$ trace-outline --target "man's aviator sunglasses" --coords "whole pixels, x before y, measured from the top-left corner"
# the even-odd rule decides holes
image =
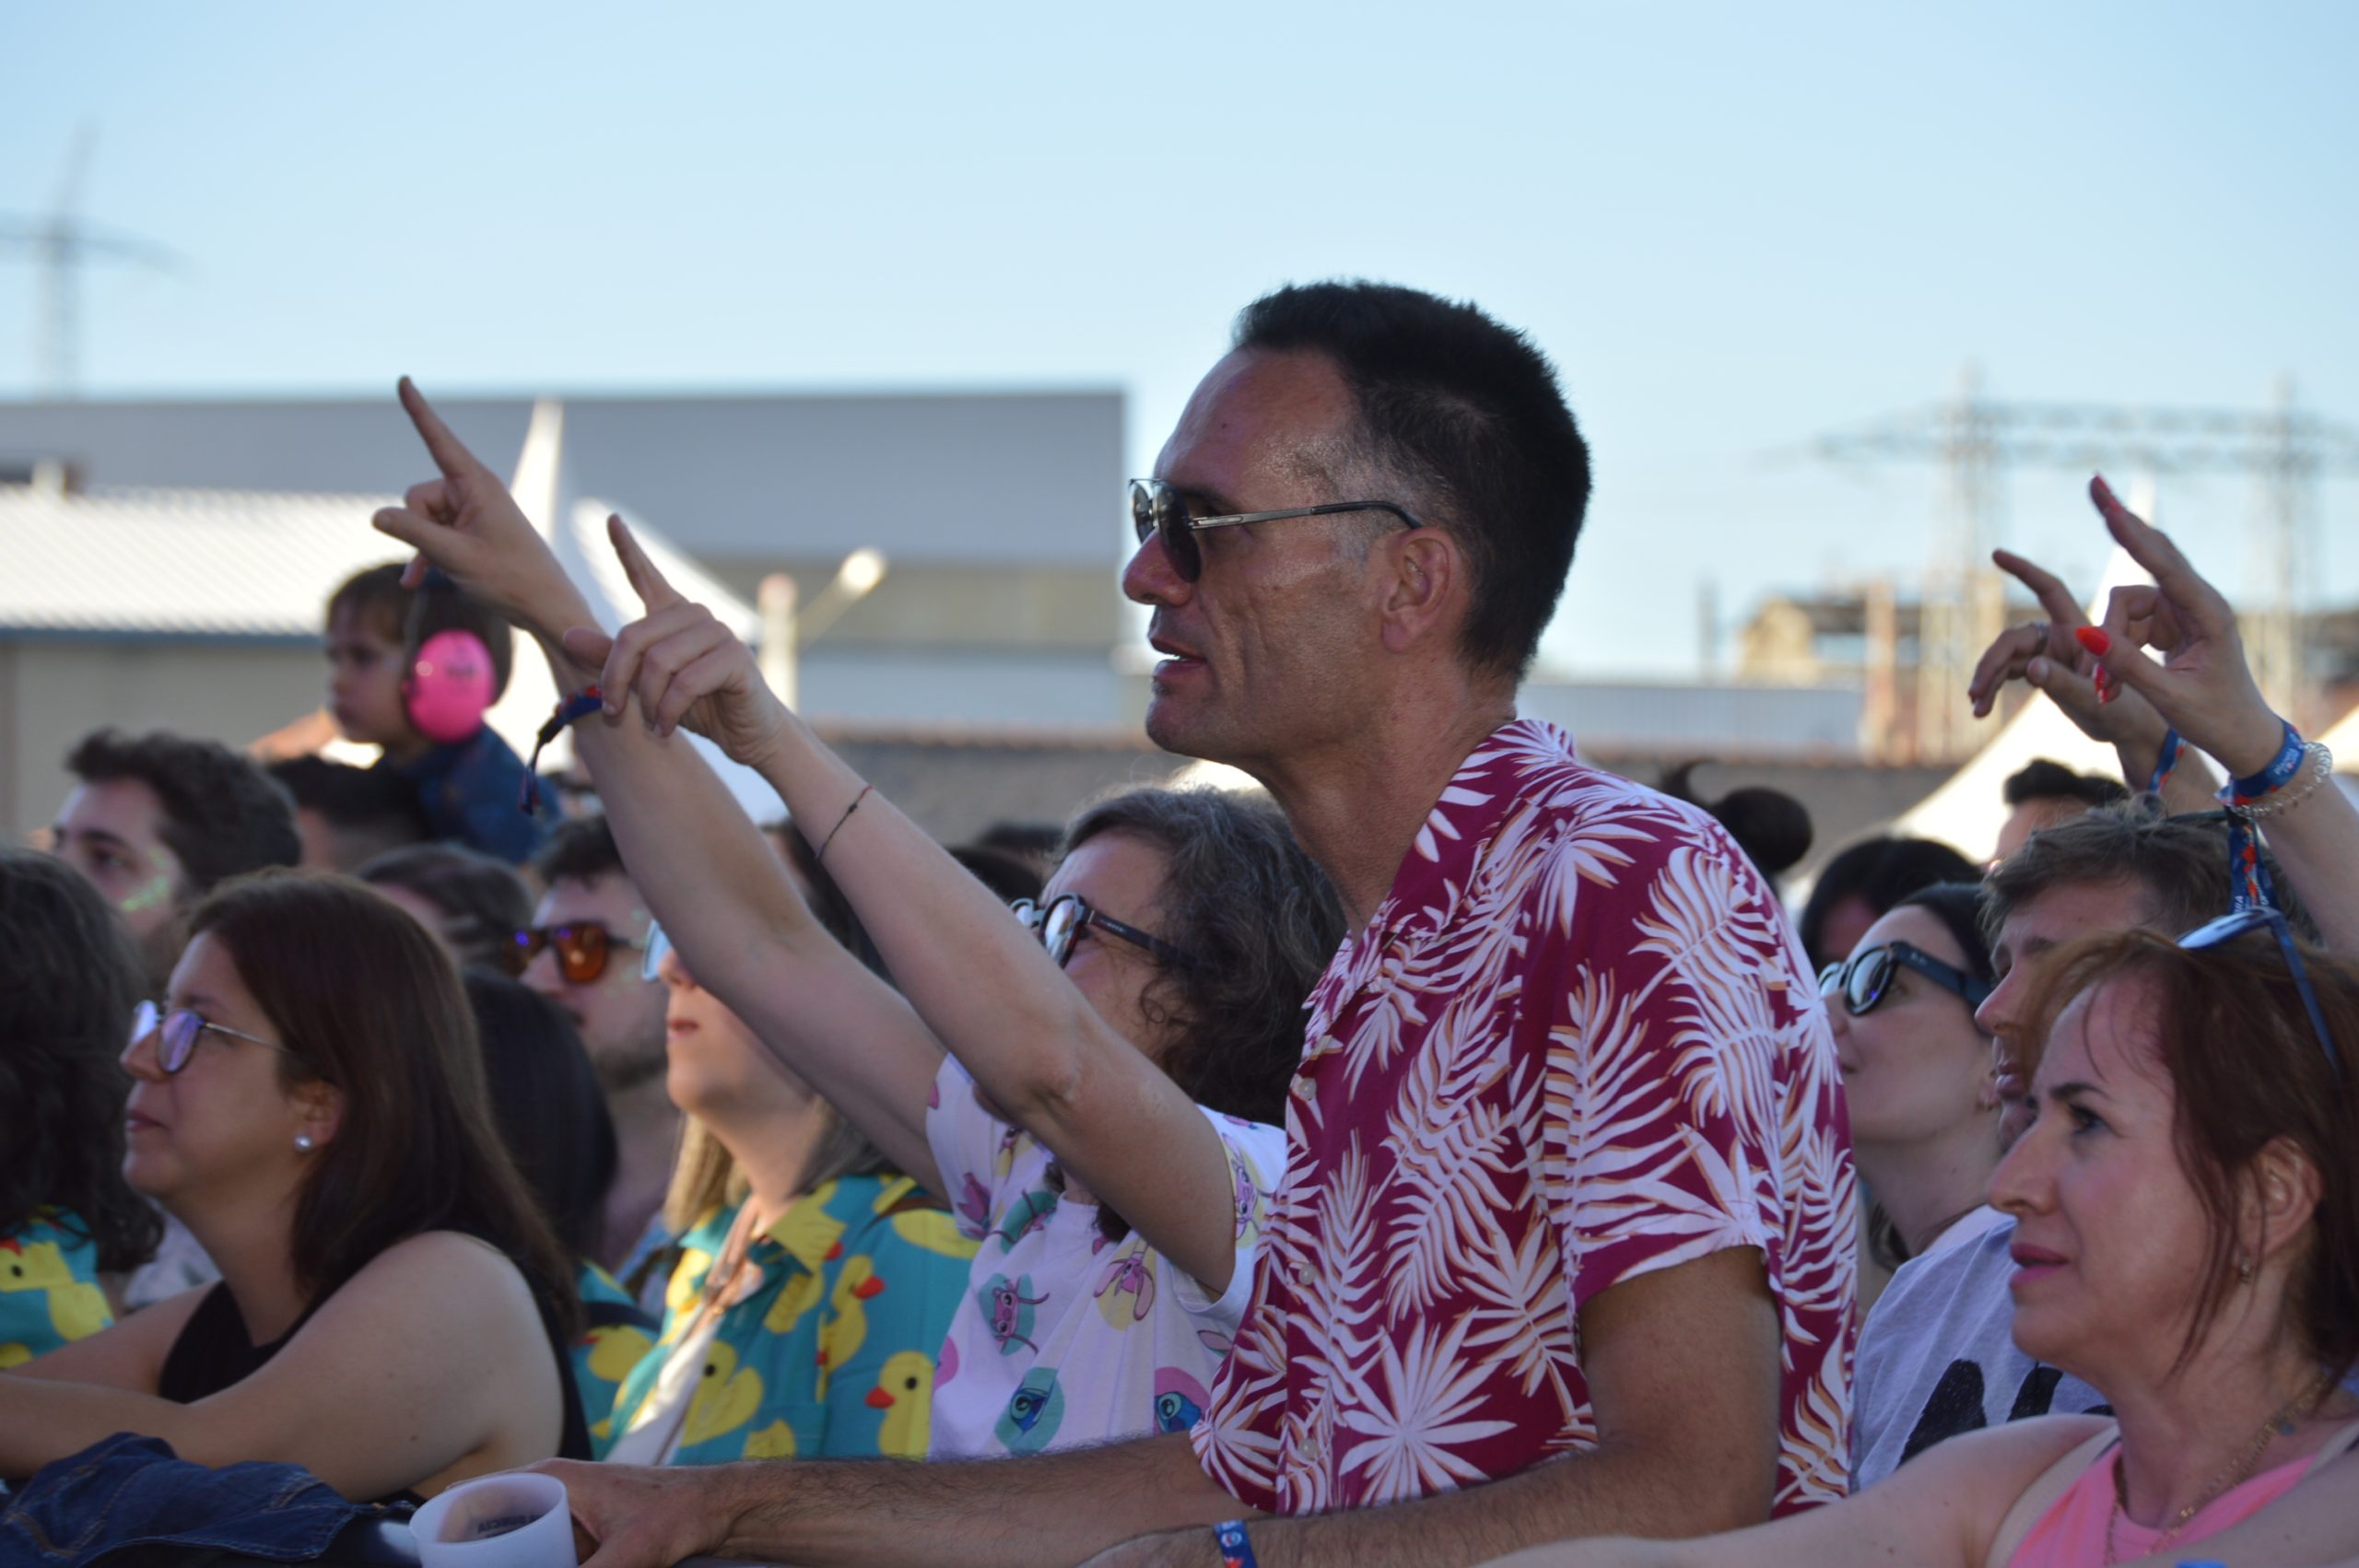
[[[1207,529],[1301,518],[1371,510],[1389,512],[1412,530],[1425,525],[1411,513],[1396,504],[1376,500],[1344,501],[1307,507],[1191,518],[1179,492],[1162,479],[1132,479],[1129,484],[1132,516],[1137,540],[1142,545],[1152,536],[1158,537],[1176,571],[1187,581],[1197,581],[1202,570],[1202,554],[1195,533]]]
[[[1900,966],[1907,966],[1961,998],[1970,1012],[1989,997],[1992,987],[1904,942],[1895,942],[1854,953],[1847,961],[1827,965],[1819,976],[1822,995],[1840,994],[1850,1015],[1858,1018],[1872,1011],[1889,993],[1891,981]]]
[[[152,1032],[158,1035],[158,1063],[164,1074],[176,1075],[188,1065],[199,1038],[207,1031],[282,1052],[317,1071],[311,1060],[294,1048],[211,1022],[192,1009],[184,1008],[165,1012],[151,1000],[141,1000],[135,1012],[132,1036],[134,1045]]]
[[[616,950],[640,951],[649,944],[614,935],[603,921],[576,921],[543,927],[525,928],[515,932],[512,939],[520,971],[546,949],[555,952],[559,976],[569,984],[583,985],[597,981],[605,972],[611,954]]]
[[[1067,964],[1084,930],[1096,929],[1130,942],[1168,964],[1186,968],[1195,961],[1177,946],[1098,911],[1076,894],[1065,894],[1043,906],[1031,899],[1018,899],[1010,904],[1011,912],[1039,939],[1050,958],[1061,969]]]
[[[2342,1061],[2329,1030],[2305,965],[2283,913],[2265,905],[2238,910],[2214,919],[2179,938],[2177,944],[2183,950],[2198,951],[2220,946],[2265,929],[2273,935],[2323,1052],[2338,1082],[2344,1078]]]

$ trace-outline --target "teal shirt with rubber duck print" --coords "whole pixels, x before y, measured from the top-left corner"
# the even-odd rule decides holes
[[[709,1273],[724,1255],[742,1204],[717,1208],[686,1234],[667,1295],[663,1335],[623,1381],[600,1457],[633,1457],[635,1430],[673,1417],[679,1429],[662,1463],[712,1464],[748,1458],[924,1457],[928,1446],[934,1359],[964,1293],[976,1245],[904,1175],[842,1176],[796,1199],[769,1229],[746,1242],[745,1261],[715,1317],[698,1365],[678,1367],[673,1399],[663,1398],[666,1366],[694,1352]]]
[[[106,1298],[97,1281],[96,1245],[77,1217],[56,1209],[37,1209],[26,1223],[0,1239],[0,1371],[12,1367],[111,1326],[112,1316]]]

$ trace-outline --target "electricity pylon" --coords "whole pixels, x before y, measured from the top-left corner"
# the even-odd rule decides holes
[[[165,248],[144,240],[97,227],[80,216],[77,207],[95,138],[94,128],[86,125],[76,136],[50,211],[36,216],[0,216],[0,248],[29,252],[40,271],[35,336],[38,386],[45,396],[65,400],[79,394],[80,273],[85,266],[102,262],[128,263],[164,271],[175,270],[179,260]]]
[[[2273,407],[2262,412],[1989,400],[1969,365],[1956,398],[1820,437],[1808,449],[1821,459],[1841,462],[1931,459],[1945,468],[1944,502],[1928,569],[1919,649],[1918,750],[1925,760],[1952,760],[1971,752],[1978,737],[1964,694],[1975,660],[2003,626],[2002,581],[1988,561],[1998,533],[2001,473],[2018,467],[2135,473],[2155,478],[2209,473],[2243,473],[2258,481],[2257,542],[2268,599],[2259,612],[2240,617],[2261,690],[2283,713],[2299,713],[2307,695],[2302,618],[2314,564],[2318,483],[2327,476],[2359,474],[2359,432],[2296,407],[2290,378],[2280,380]]]

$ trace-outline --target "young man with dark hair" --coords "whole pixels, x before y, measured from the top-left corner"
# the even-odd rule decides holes
[[[270,764],[265,771],[293,800],[297,830],[303,846],[302,866],[349,872],[385,851],[428,841],[434,835],[414,791],[399,778],[381,770],[357,767],[315,755],[299,755]]]
[[[2083,936],[2140,927],[2176,936],[2229,910],[2231,882],[2224,823],[2216,817],[2165,818],[2122,804],[2091,811],[2034,834],[1984,881],[1984,923],[1998,984],[1977,1011],[1977,1022],[1996,1039],[2001,1102],[2001,1144],[2010,1145],[2032,1119],[2024,1090],[2036,1063],[2038,1043],[2023,1036],[2031,977],[2042,954]],[[2107,1410],[2097,1390],[2021,1352],[2012,1339],[2013,1222],[1993,1218],[1969,1242],[1904,1264],[1868,1316],[1860,1341],[1852,1471],[1854,1489],[1871,1485],[1929,1445],[1992,1424],[2051,1414]],[[2280,899],[2297,932],[2312,935],[2284,876],[2274,878]]]
[[[617,1138],[617,1172],[609,1191],[598,1262],[622,1277],[661,1235],[661,1210],[679,1135],[680,1115],[665,1091],[667,987],[641,973],[652,918],[625,868],[611,830],[603,816],[561,822],[532,864],[546,887],[523,938],[522,982],[553,1001],[574,1024],[604,1088]]]
[[[438,577],[414,591],[402,586],[403,567],[391,563],[358,572],[334,591],[326,606],[324,650],[329,663],[329,711],[345,738],[381,748],[374,769],[407,790],[429,824],[429,837],[459,843],[516,865],[535,853],[554,819],[546,802],[531,813],[522,808],[526,765],[487,723],[461,739],[439,742],[422,731],[411,711],[410,683],[424,643],[443,631],[473,636],[489,655],[492,701],[505,691],[512,668],[512,630],[499,615]]]
[[[2001,795],[2011,813],[1998,834],[1993,864],[2001,863],[2019,850],[2031,835],[2040,829],[2068,822],[2093,810],[2127,802],[2130,792],[2118,779],[2079,774],[2049,759],[2036,758],[2004,780]]]
[[[288,797],[254,763],[217,743],[158,731],[134,737],[106,728],[85,736],[65,759],[79,783],[66,799],[52,829],[52,849],[89,878],[138,940],[156,994],[159,996],[185,942],[184,917],[219,881],[252,870],[299,863],[302,850]]]
[[[1123,587],[1154,613],[1150,736],[1168,750],[1239,766],[1267,787],[1338,891],[1353,930],[1313,995],[1287,1115],[1288,1159],[1236,1343],[1192,1431],[1008,1461],[890,1467],[810,1462],[680,1471],[564,1467],[575,1515],[600,1542],[596,1568],[668,1562],[700,1550],[811,1563],[1069,1563],[1121,1542],[1108,1562],[1202,1564],[1250,1552],[1264,1565],[1473,1562],[1540,1541],[1614,1529],[1671,1536],[1747,1524],[1840,1495],[1847,1451],[1854,1188],[1826,1016],[1773,892],[1708,815],[1581,764],[1562,731],[1515,718],[1514,691],[1560,591],[1589,497],[1587,453],[1544,357],[1473,308],[1379,285],[1325,284],[1285,291],[1250,308],[1132,501],[1139,540]],[[376,524],[425,552],[566,657],[574,595],[494,476],[405,388],[405,400],[443,473]],[[696,664],[642,657],[668,626],[702,635],[694,606],[669,605],[619,635],[600,680],[625,731],[693,696],[746,755],[796,723],[733,657],[723,687],[697,688]],[[851,792],[822,839],[851,854],[880,817]],[[677,768],[678,818],[689,841],[717,780]],[[995,1006],[993,974],[977,974],[975,1006]]]

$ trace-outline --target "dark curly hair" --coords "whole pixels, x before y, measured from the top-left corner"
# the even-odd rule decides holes
[[[1282,1124],[1288,1088],[1302,1052],[1302,1005],[1344,935],[1344,913],[1332,884],[1297,842],[1276,807],[1249,795],[1200,788],[1130,790],[1084,809],[1067,830],[1066,853],[1097,835],[1132,833],[1152,843],[1166,859],[1156,932],[1193,962],[1162,966],[1144,999],[1148,1022],[1175,1028],[1178,1038],[1163,1059],[1164,1070],[1193,1102],[1217,1112],[1266,1124]],[[1118,1239],[1128,1228],[1106,1211],[1100,1220]]]
[[[67,768],[87,784],[133,778],[148,786],[164,808],[159,836],[177,857],[187,877],[183,895],[193,901],[229,877],[270,867],[298,865],[302,851],[288,795],[251,761],[220,743],[159,731],[135,737],[103,728],[84,737],[67,756]]]
[[[94,1242],[100,1270],[124,1273],[149,1258],[161,1235],[160,1222],[152,1208],[123,1182],[123,1106],[130,1082],[120,1062],[146,983],[139,953],[94,887],[64,862],[31,851],[0,848],[0,948],[21,982],[0,987],[0,1124],[14,1129],[8,1159],[0,1162],[0,1237],[23,1230],[40,1209],[54,1210],[54,1220]]]

